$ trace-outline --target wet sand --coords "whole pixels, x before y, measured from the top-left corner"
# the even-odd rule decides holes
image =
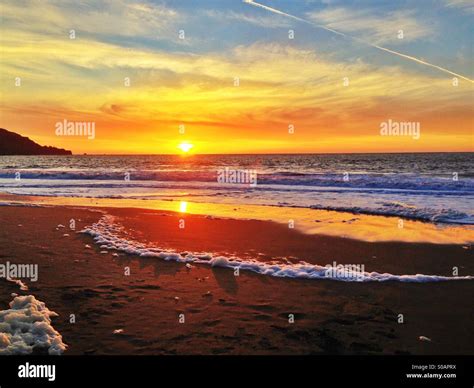
[[[32,294],[60,315],[52,322],[68,346],[66,354],[474,354],[474,338],[473,319],[474,281],[455,281],[431,283],[372,282],[368,283],[278,278],[241,271],[237,278],[231,269],[194,265],[191,269],[180,263],[110,252],[104,254],[89,235],[75,233],[98,220],[104,211],[117,217],[132,238],[179,251],[200,251],[260,259],[285,258],[290,261],[302,260],[321,265],[332,263],[363,263],[368,271],[388,272],[396,274],[433,274],[451,276],[452,266],[459,266],[459,275],[474,275],[474,263],[471,246],[389,242],[371,243],[343,238],[304,234],[280,224],[263,221],[223,219],[153,210],[108,208],[34,207],[10,206],[0,208],[1,262],[39,264],[39,278],[37,282],[26,281],[29,291],[20,291],[16,284],[0,279],[0,309],[6,309],[13,292],[23,295]],[[70,219],[76,219],[76,231],[68,230]],[[404,324],[397,323],[398,314],[404,314]],[[183,230],[177,226],[183,218],[186,226]],[[420,341],[419,336],[430,337],[431,342]],[[70,323],[70,314],[75,314],[76,323]],[[289,314],[294,314],[294,323],[289,322]],[[126,267],[130,267],[130,276],[125,275]],[[184,323],[179,322],[180,314],[184,314]],[[67,227],[57,229],[58,223]]]
[[[424,242],[434,244],[469,244],[474,242],[474,225],[439,224],[409,219],[403,219],[403,227],[400,227],[400,218],[377,215],[371,215],[339,211],[291,207],[242,204],[238,205],[234,204],[195,202],[183,200],[143,200],[131,198],[102,198],[14,195],[0,192],[0,204],[32,204],[63,206],[79,206],[93,208],[98,207],[148,209],[176,212],[182,212],[190,214],[242,220],[251,220],[272,221],[288,227],[291,221],[295,229],[306,234],[349,238],[355,240],[370,242],[385,242],[396,241],[409,243],[416,242]]]

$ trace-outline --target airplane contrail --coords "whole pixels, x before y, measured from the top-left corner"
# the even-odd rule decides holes
[[[318,24],[302,18],[292,15],[271,7],[256,2],[252,0],[243,0],[244,3],[255,6],[280,15],[291,18],[293,19],[333,33],[362,43],[368,45],[372,47],[401,57],[436,69],[463,79],[472,83],[474,83],[474,80],[460,74],[454,72],[442,67],[425,61],[410,55],[409,55],[393,50],[374,44],[364,40],[357,37],[351,36],[346,34],[323,25]]]

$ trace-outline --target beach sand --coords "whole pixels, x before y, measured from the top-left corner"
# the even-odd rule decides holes
[[[380,282],[345,282],[341,281],[279,278],[242,271],[236,277],[231,269],[197,264],[188,269],[184,264],[164,260],[103,251],[88,234],[75,233],[99,220],[104,212],[113,215],[126,229],[130,238],[178,251],[205,252],[266,260],[285,257],[290,261],[304,260],[316,264],[363,263],[366,271],[389,272],[395,274],[433,274],[451,276],[453,266],[459,267],[459,276],[474,274],[474,263],[471,246],[417,243],[365,242],[343,238],[304,234],[281,224],[265,221],[223,219],[158,210],[106,208],[2,206],[0,210],[0,258],[2,262],[39,264],[38,282],[25,281],[30,289],[22,292],[16,284],[0,278],[0,310],[8,308],[12,293],[31,294],[60,315],[51,322],[68,346],[66,354],[380,354],[474,354],[473,306],[474,281],[455,281],[424,283]],[[76,220],[76,230],[69,230],[69,219]],[[404,323],[397,323],[399,313],[404,315]],[[427,336],[432,342],[418,340],[420,336]],[[178,225],[183,218],[186,226],[181,230]],[[179,323],[179,314],[184,314],[185,322]],[[76,322],[70,324],[70,314],[74,314]],[[294,315],[294,323],[289,322],[289,313]],[[125,274],[126,267],[130,267],[130,275]]]

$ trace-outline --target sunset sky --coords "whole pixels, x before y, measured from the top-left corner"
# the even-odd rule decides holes
[[[166,1],[121,1],[4,0],[1,5],[0,110],[0,127],[26,135],[39,143],[70,149],[75,153],[176,153],[181,142],[193,144],[192,153],[206,153],[474,151],[474,83],[462,79],[453,87],[452,75],[319,28],[244,3],[240,0]],[[260,0],[263,4],[369,42],[419,58],[474,80],[473,26],[474,4],[471,0],[376,1],[318,0],[284,1]],[[90,121],[96,124],[96,139],[55,136],[55,123],[65,121]],[[421,138],[380,136],[380,123],[388,120],[420,122]],[[294,39],[287,38],[289,29],[294,30]],[[288,125],[294,125],[294,134],[288,133]],[[180,135],[179,126],[185,125],[185,133]],[[21,78],[21,86],[14,85],[17,77]],[[348,77],[349,85],[344,87],[344,77]],[[398,39],[399,30],[403,30],[403,39]],[[75,30],[75,39],[70,38],[71,30]],[[184,39],[179,39],[180,30],[184,31]],[[235,77],[239,78],[240,86],[235,86]],[[128,76],[130,87],[124,84]]]

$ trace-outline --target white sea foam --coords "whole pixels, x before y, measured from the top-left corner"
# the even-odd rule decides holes
[[[18,285],[22,291],[27,291],[29,289],[28,287],[22,280],[18,279],[11,279],[7,278],[6,280],[14,283]]]
[[[312,279],[328,279],[351,282],[356,281],[363,282],[374,281],[381,282],[385,281],[414,282],[418,283],[457,280],[474,280],[474,276],[452,277],[437,275],[413,274],[396,275],[388,273],[368,272],[357,273],[357,277],[350,273],[345,276],[331,277],[327,276],[328,267],[302,262],[295,264],[286,264],[275,261],[265,262],[249,259],[244,260],[234,257],[214,256],[208,253],[192,253],[180,254],[176,252],[162,249],[158,247],[149,246],[139,242],[127,239],[122,237],[124,229],[111,215],[104,215],[98,222],[80,232],[93,236],[95,243],[109,250],[117,250],[128,254],[179,262],[209,265],[213,267],[220,267],[250,271],[260,274],[277,277]]]
[[[45,349],[51,355],[57,355],[61,354],[66,350],[67,346],[62,340],[62,336],[54,328],[51,324],[51,317],[59,316],[55,312],[50,310],[46,307],[45,303],[38,300],[32,295],[25,296],[16,296],[10,303],[10,309],[0,311],[0,355],[30,354],[37,349]]]
[[[281,159],[287,167],[280,171],[279,163],[259,170],[258,187],[246,187],[216,183],[216,171],[226,164],[203,165],[199,163],[188,170],[173,169],[174,161],[169,166],[158,163],[153,170],[148,170],[149,159],[141,169],[134,164],[123,167],[132,161],[127,158],[115,160],[117,169],[95,167],[105,162],[101,159],[84,169],[82,165],[87,160],[81,158],[75,168],[28,168],[22,172],[21,181],[12,180],[12,164],[7,168],[0,168],[0,186],[4,192],[21,195],[123,199],[142,202],[141,206],[151,206],[141,201],[154,200],[175,200],[179,198],[205,203],[259,205],[309,208],[375,215],[400,217],[437,223],[474,225],[474,212],[472,206],[474,195],[474,174],[472,170],[472,155],[456,156],[462,163],[445,164],[442,172],[437,162],[438,156],[432,155],[421,165],[414,167],[417,172],[403,173],[408,168],[405,160],[424,158],[423,156],[404,155],[395,163],[396,155],[382,157],[386,161],[377,167],[369,159],[378,157],[373,155],[356,166],[363,171],[349,173],[354,164],[347,165],[347,180],[344,180],[338,157],[331,162],[332,168],[320,164],[317,155],[305,161],[292,158],[285,161],[285,156]],[[123,171],[133,170],[131,181],[123,179]],[[454,171],[463,171],[454,181]],[[244,159],[244,166],[253,165]]]

